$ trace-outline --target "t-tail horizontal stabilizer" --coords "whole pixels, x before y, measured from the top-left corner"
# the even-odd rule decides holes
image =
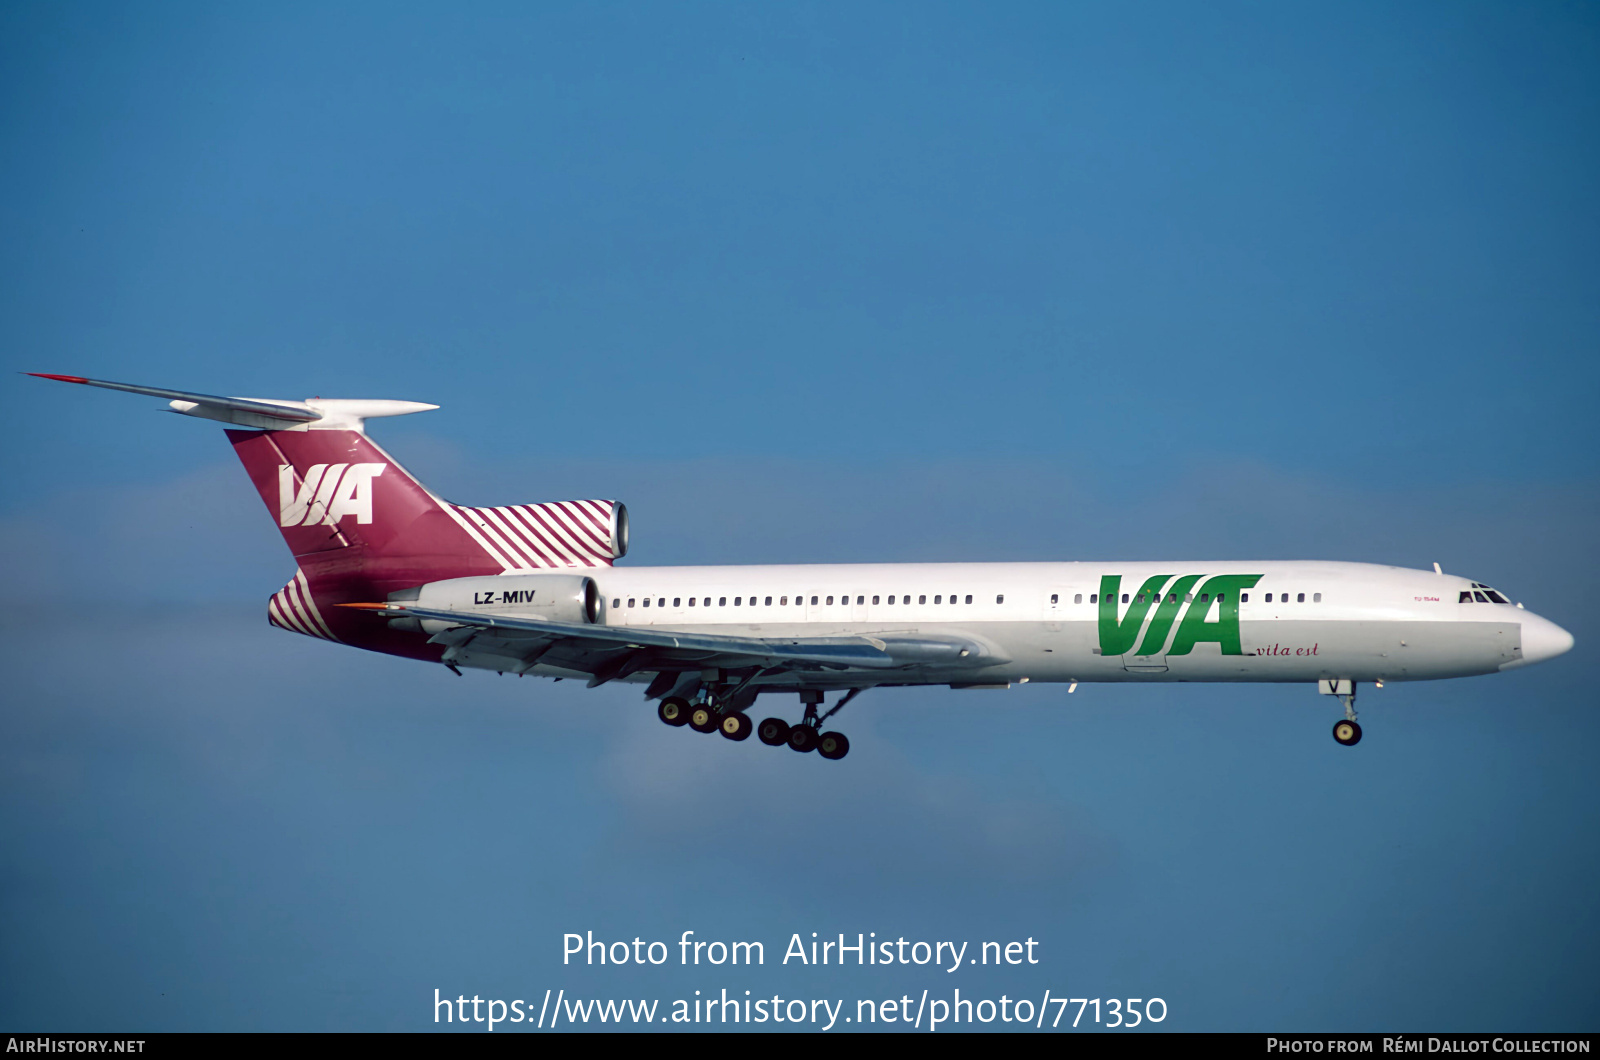
[[[239,426],[270,430],[346,430],[363,431],[365,419],[401,415],[436,409],[437,405],[418,402],[378,399],[332,399],[312,398],[304,401],[224,397],[91,379],[77,376],[43,373],[25,373],[31,376],[169,399],[169,410],[182,414],[224,422]]]

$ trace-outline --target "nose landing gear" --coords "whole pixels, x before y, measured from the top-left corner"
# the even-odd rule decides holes
[[[1362,729],[1358,722],[1355,708],[1356,692],[1356,683],[1349,679],[1323,679],[1318,681],[1320,693],[1338,696],[1345,708],[1345,718],[1335,724],[1332,731],[1334,739],[1343,746],[1353,746],[1359,743],[1362,737]]]

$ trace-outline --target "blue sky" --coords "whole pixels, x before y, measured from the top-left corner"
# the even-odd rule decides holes
[[[450,673],[310,642],[266,627],[264,604],[293,566],[217,430],[152,412],[160,403],[12,377],[0,394],[13,434],[0,509],[7,686],[0,736],[0,1022],[48,1029],[421,1028],[433,990],[524,998],[550,987],[668,997],[722,986],[850,997],[928,987],[928,973],[763,969],[746,977],[559,968],[561,932],[745,937],[779,948],[792,930],[1042,940],[1040,968],[938,976],[971,991],[1164,996],[1173,1029],[1592,1029],[1600,964],[1594,702],[1600,287],[1600,11],[1593,5],[835,5],[115,6],[15,4],[0,12],[0,302],[6,366],[259,397],[396,397],[441,403],[441,411],[378,426],[376,437],[438,490],[464,504],[614,495],[631,506],[635,563],[1124,558],[1333,558],[1445,567],[1495,584],[1576,633],[1571,655],[1525,672],[1367,693],[1359,749],[1334,746],[1329,703],[1296,686],[882,691],[848,709],[852,756],[838,765],[664,729],[635,692]]]

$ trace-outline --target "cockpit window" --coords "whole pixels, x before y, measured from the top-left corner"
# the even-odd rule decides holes
[[[1471,590],[1464,590],[1460,592],[1458,602],[1463,603],[1481,602],[1485,603],[1510,604],[1509,599],[1497,591],[1481,583],[1473,582]]]

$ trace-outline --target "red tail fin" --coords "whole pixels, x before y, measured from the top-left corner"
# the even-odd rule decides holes
[[[365,434],[354,430],[305,430],[227,431],[229,438],[305,576],[309,591],[328,615],[328,604],[350,600],[381,600],[389,592],[440,579],[555,567],[607,566],[626,549],[626,509],[610,501],[584,501],[474,509],[450,504],[435,496]]]

